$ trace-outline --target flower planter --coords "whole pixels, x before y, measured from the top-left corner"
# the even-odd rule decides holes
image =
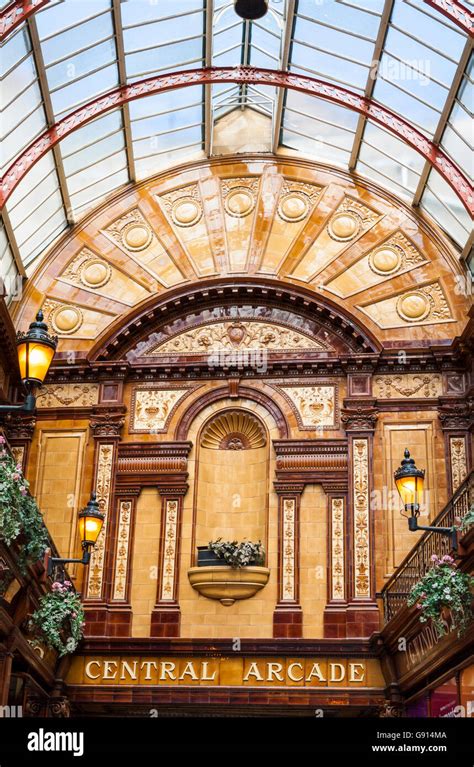
[[[225,606],[230,606],[237,600],[251,598],[267,584],[270,574],[270,569],[253,565],[240,568],[234,568],[220,564],[218,565],[193,567],[188,570],[188,576],[191,586],[206,598],[219,600]]]

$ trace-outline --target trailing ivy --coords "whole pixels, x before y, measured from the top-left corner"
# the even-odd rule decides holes
[[[74,590],[70,581],[66,580],[62,583],[56,580],[52,585],[52,591],[47,593],[41,598],[39,607],[30,619],[31,627],[37,635],[36,643],[44,642],[49,648],[57,650],[60,657],[74,652],[83,636],[85,621],[84,610],[79,595]]]
[[[246,541],[239,543],[237,541],[225,542],[220,538],[215,541],[209,542],[208,547],[218,558],[225,560],[227,564],[234,568],[238,568],[251,565],[263,565],[265,560],[265,553],[261,542],[255,543]]]
[[[0,539],[9,545],[21,535],[25,537],[21,548],[19,562],[20,568],[24,571],[28,565],[37,561],[42,557],[49,543],[48,533],[44,523],[42,515],[35,501],[28,493],[29,484],[23,475],[21,465],[15,463],[14,459],[6,450],[4,437],[0,435]]]
[[[462,636],[467,629],[472,619],[472,590],[474,586],[474,577],[457,569],[452,557],[446,555],[440,558],[433,554],[431,558],[433,564],[423,577],[411,590],[407,603],[409,607],[415,605],[420,612],[420,622],[432,621],[440,636],[449,633],[449,627],[442,614],[444,608],[449,609],[452,620],[452,624],[456,627],[458,636]]]
[[[457,528],[461,533],[465,533],[474,523],[474,505],[470,507],[468,512],[462,519],[461,523]]]

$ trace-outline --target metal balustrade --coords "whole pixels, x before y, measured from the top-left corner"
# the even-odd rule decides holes
[[[422,578],[432,565],[431,557],[435,555],[439,557],[450,553],[451,542],[449,537],[426,531],[420,538],[385,585],[381,592],[384,612],[384,624],[392,619],[406,604],[406,600],[413,586]],[[456,520],[464,518],[474,503],[474,472],[471,472],[464,481],[441,512],[430,524],[434,526],[452,527],[456,524]]]

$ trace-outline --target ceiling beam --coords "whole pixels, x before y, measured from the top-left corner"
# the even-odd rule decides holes
[[[213,126],[212,93],[212,84],[204,84],[204,150],[207,157],[211,157],[213,138]],[[205,14],[205,67],[212,67],[213,37],[214,5],[214,0],[207,0]]]
[[[51,128],[55,125],[55,116],[50,93],[40,40],[35,17],[30,15],[27,20],[27,24],[32,46],[32,51],[47,123],[48,127]],[[52,147],[53,158],[58,178],[60,192],[64,208],[65,216],[67,222],[70,226],[74,225],[74,214],[67,184],[66,175],[59,145]]]
[[[112,7],[112,13],[115,35],[119,81],[120,86],[126,85],[127,81],[122,20],[120,0],[113,0]],[[129,176],[131,183],[136,182],[136,171],[133,147],[132,135],[129,104],[125,102],[122,106],[122,113],[124,134]]]
[[[378,70],[383,52],[387,33],[394,3],[394,0],[385,0],[385,3],[381,18],[373,53],[372,62],[366,84],[364,94],[366,98],[371,99],[377,78]],[[350,171],[355,170],[359,155],[366,124],[366,116],[360,115],[357,125],[352,150],[348,166]]]
[[[8,213],[4,206],[0,213],[9,245],[19,274],[22,277],[26,277],[26,273],[21,256],[14,232]]]
[[[288,70],[290,52],[295,16],[296,0],[288,0],[287,5],[284,32],[282,38],[280,69],[284,71]],[[285,90],[280,88],[277,94],[277,98],[273,124],[272,151],[276,154],[280,141],[280,137],[283,115],[285,95]]]
[[[472,39],[467,39],[449,90],[446,101],[433,137],[433,143],[439,146],[446,126],[467,66],[473,48]],[[412,203],[415,207],[419,205],[424,192],[431,168],[431,164],[425,161],[414,195]]]
[[[4,204],[20,181],[41,157],[68,135],[99,116],[119,107],[126,102],[180,88],[211,83],[243,83],[295,90],[339,105],[361,114],[378,124],[413,148],[433,165],[452,188],[468,211],[474,213],[474,189],[462,170],[438,147],[406,120],[385,107],[352,91],[324,80],[302,75],[253,67],[213,67],[182,70],[151,77],[126,86],[115,88],[80,107],[59,121],[34,140],[12,163],[1,180],[0,206]]]
[[[50,0],[15,0],[0,12],[0,41],[3,41],[11,32],[25,21],[28,17],[48,4]]]

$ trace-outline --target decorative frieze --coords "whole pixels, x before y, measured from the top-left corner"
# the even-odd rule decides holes
[[[328,224],[327,229],[329,236],[334,240],[343,242],[350,241],[369,228],[380,218],[379,214],[358,200],[347,195],[337,209],[331,218]]]
[[[37,407],[39,408],[80,407],[89,407],[97,404],[99,396],[99,384],[91,383],[92,384],[65,383],[63,384],[45,384],[39,391],[37,397]]]
[[[259,178],[246,177],[244,178],[221,179],[221,188],[225,211],[232,217],[243,218],[250,214],[255,208],[257,198],[259,183]]]
[[[296,499],[283,498],[283,513],[282,526],[283,530],[282,547],[282,591],[281,602],[294,602],[296,598],[295,584],[296,546],[295,538],[296,516]]]
[[[129,558],[132,511],[132,501],[128,500],[121,500],[119,504],[117,530],[117,539],[114,574],[113,600],[123,601],[126,599],[128,566]]]
[[[331,518],[331,580],[330,597],[332,601],[345,600],[345,544],[344,521],[344,498],[330,498]]]
[[[133,389],[131,407],[130,433],[165,432],[170,419],[177,406],[190,392],[195,387],[184,386],[177,388],[137,387]]]
[[[288,223],[293,223],[300,222],[308,216],[312,208],[321,195],[323,188],[312,184],[300,183],[285,179],[282,187],[278,204],[277,213],[279,217]]]
[[[272,323],[255,321],[241,321],[237,322],[217,322],[198,327],[179,334],[159,344],[147,351],[144,355],[193,354],[206,354],[210,352],[225,350],[231,351],[243,349],[264,349],[270,351],[325,351],[326,347],[321,343],[298,331],[291,328]]]
[[[378,414],[378,410],[374,405],[374,401],[368,399],[364,401],[350,400],[345,400],[344,407],[341,412],[341,421],[344,427],[347,432],[362,431],[374,431],[376,425]]]
[[[467,476],[468,471],[467,464],[466,439],[462,436],[450,436],[449,441],[450,463],[451,467],[452,489],[454,493],[457,490]]]
[[[176,226],[183,227],[190,227],[196,224],[201,220],[203,213],[203,208],[198,186],[196,183],[167,193],[157,197],[163,206],[171,220]]]
[[[305,386],[299,385],[276,387],[285,397],[290,405],[295,411],[300,428],[312,430],[319,428],[335,428],[336,424],[337,398],[337,391],[334,385],[327,386],[315,385]]]
[[[87,599],[98,599],[102,598],[102,592],[106,550],[106,545],[111,489],[115,444],[99,443],[97,454],[96,492],[101,512],[105,515],[103,526],[91,555],[86,595]]]
[[[353,505],[353,534],[354,556],[354,595],[356,599],[370,599],[370,528],[369,505],[369,442],[367,438],[353,438],[352,443],[352,456],[353,468],[352,483]]]
[[[437,374],[405,374],[396,376],[388,375],[376,376],[373,382],[373,395],[379,399],[404,398],[436,398],[442,395],[443,389],[441,375]]]
[[[166,498],[164,501],[164,512],[165,516],[164,527],[162,568],[162,576],[160,592],[160,602],[171,602],[175,601],[175,583],[176,569],[177,545],[179,502],[177,499],[170,499]]]
[[[96,290],[106,285],[110,280],[112,276],[112,269],[110,264],[85,247],[68,265],[61,275],[61,278],[66,279],[74,284],[90,289]]]

